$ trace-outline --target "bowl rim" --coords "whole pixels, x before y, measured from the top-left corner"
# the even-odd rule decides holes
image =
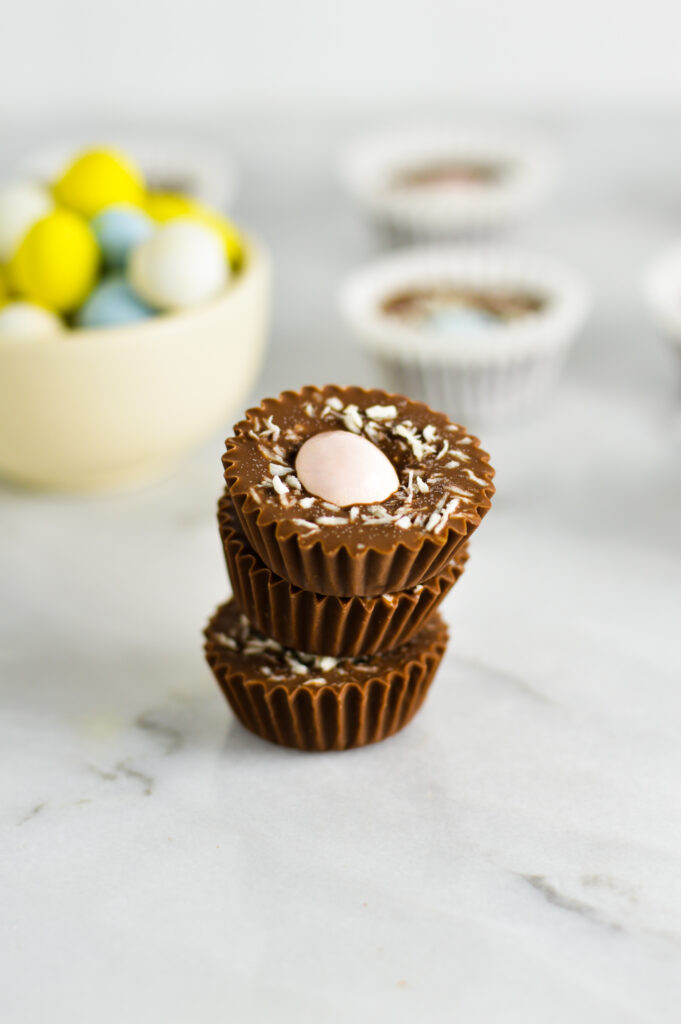
[[[192,323],[212,314],[236,300],[257,276],[268,270],[271,261],[269,251],[260,239],[249,232],[242,232],[245,254],[244,268],[216,298],[184,310],[173,310],[138,322],[107,327],[66,329],[63,333],[32,339],[0,336],[0,351],[21,349],[35,353],[46,349],[52,357],[60,347],[66,355],[93,346],[98,350],[112,345],[119,348],[125,345],[140,345],[149,340],[157,340],[161,330],[183,323],[189,329]]]

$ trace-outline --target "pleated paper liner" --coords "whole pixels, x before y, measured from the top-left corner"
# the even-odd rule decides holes
[[[497,427],[519,421],[540,410],[552,393],[570,350],[587,318],[590,302],[588,288],[578,274],[552,259],[508,247],[431,245],[411,248],[376,260],[351,274],[344,284],[340,298],[342,313],[361,348],[374,360],[387,387],[402,389],[476,429],[481,425]],[[499,320],[482,328],[479,322],[442,330],[427,322],[412,322],[385,312],[385,303],[394,295],[435,286],[459,288],[483,294],[503,291],[524,293],[544,303],[537,310],[510,321]]]
[[[463,546],[442,572],[416,588],[373,598],[322,595],[295,587],[273,573],[251,549],[241,532],[230,497],[225,493],[218,504],[218,522],[235,599],[251,623],[262,633],[273,638],[284,646],[303,651],[340,657],[356,657],[390,650],[409,641],[418,631],[461,575],[468,557],[467,546]]]
[[[310,658],[288,650],[253,630],[232,600],[217,610],[205,631],[205,656],[232,710],[246,728],[270,742],[309,751],[344,750],[378,742],[400,731],[421,707],[446,648],[448,628],[436,612],[412,641],[393,651],[366,659],[349,659],[336,663],[334,658]]]
[[[375,596],[409,589],[443,572],[480,523],[491,504],[493,470],[477,439],[426,405],[376,389],[340,388],[332,385],[321,388],[306,387],[297,392],[285,392],[277,399],[265,399],[259,408],[250,409],[235,429],[223,459],[227,487],[246,540],[272,572],[302,589],[333,596]],[[328,408],[328,402],[337,402],[342,409],[356,409],[366,437],[373,438],[377,427],[363,418],[364,410],[394,408],[399,422],[378,446],[405,464],[396,466],[401,482],[401,490],[384,503],[385,508],[404,499],[408,465],[414,465],[415,457],[397,438],[397,425],[403,430],[407,423],[436,431],[450,445],[448,458],[424,466],[423,472],[450,473],[452,487],[445,497],[458,496],[461,508],[447,515],[444,528],[430,531],[425,523],[437,509],[436,497],[427,498],[422,491],[412,499],[424,513],[424,525],[401,529],[394,525],[354,522],[339,526],[329,525],[327,520],[347,517],[348,509],[323,514],[321,528],[309,528],[298,512],[301,491],[295,492],[293,512],[257,494],[255,467],[259,462],[258,445],[262,443],[264,424],[274,424],[277,437],[287,438],[284,459],[292,470],[296,452],[306,438],[321,431],[344,426],[343,415],[337,422],[304,413],[305,408]],[[448,459],[459,468],[450,471]],[[448,483],[436,492],[443,495]]]

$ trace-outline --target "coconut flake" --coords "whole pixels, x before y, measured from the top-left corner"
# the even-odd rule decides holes
[[[286,652],[286,662],[292,673],[299,675],[309,674],[309,670],[307,666],[290,653]]]
[[[318,525],[315,523],[305,519],[291,517],[290,522],[294,523],[302,527],[310,529],[312,531],[319,529]]]
[[[212,633],[212,639],[222,646],[223,646],[231,650],[237,650],[238,648],[237,642],[231,637],[221,632]]]
[[[396,405],[375,405],[366,409],[365,413],[368,418],[379,421],[394,419],[397,417],[398,411]]]
[[[289,489],[283,481],[280,476],[273,476],[272,483],[275,491],[280,495],[289,494]]]
[[[346,525],[347,521],[344,517],[334,516],[319,516],[316,522],[321,526],[325,526]]]
[[[382,434],[380,429],[376,423],[368,421],[364,425],[364,431],[366,435],[374,444],[378,444],[382,438]]]
[[[262,436],[271,436],[273,441],[276,442],[280,435],[281,431],[278,425],[274,424],[273,415],[271,415],[264,419],[268,429],[261,431]]]
[[[446,511],[442,511],[439,523],[435,527],[433,532],[437,533],[441,533],[448,521],[448,515]]]
[[[363,425],[363,420],[361,414],[357,405],[353,404],[348,404],[343,411],[343,422],[347,430],[356,433],[361,433]]]
[[[425,528],[426,532],[432,531],[440,519],[440,513],[437,511],[433,511],[427,521]]]
[[[484,487],[488,485],[488,482],[475,475],[473,471],[469,469],[464,469],[464,471],[468,476],[472,480],[480,485]]]

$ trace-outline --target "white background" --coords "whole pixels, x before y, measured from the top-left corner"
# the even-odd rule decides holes
[[[170,0],[164,3],[135,0],[87,4],[82,0],[14,2],[9,20],[4,22],[0,85],[0,110],[6,118],[32,113],[72,114],[74,110],[182,114],[245,106],[359,106],[438,101],[470,104],[495,102],[566,106],[678,104],[681,100],[681,5],[675,0],[576,0],[561,4],[544,0],[458,0],[347,0],[330,3],[323,0]]]

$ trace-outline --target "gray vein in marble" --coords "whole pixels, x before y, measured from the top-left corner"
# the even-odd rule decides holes
[[[17,823],[18,826],[23,825],[40,814],[47,804],[47,801],[36,803]]]
[[[135,726],[157,739],[163,744],[165,754],[170,755],[180,750],[183,745],[183,737],[180,730],[156,718],[159,712],[153,709],[142,713],[135,719]]]
[[[582,885],[587,888],[600,889],[605,889],[610,891],[625,900],[632,905],[638,904],[639,900],[638,894],[632,887],[610,877],[596,874],[582,876],[581,881]]]
[[[142,771],[136,768],[127,759],[117,762],[113,771],[107,771],[102,769],[95,765],[89,764],[86,767],[103,781],[112,782],[118,781],[122,777],[132,779],[140,782],[143,786],[143,794],[149,796],[153,791],[155,781],[153,777]]]
[[[453,662],[472,669],[483,674],[491,679],[512,687],[534,701],[548,705],[552,705],[556,703],[542,693],[535,689],[522,678],[497,667],[489,665],[475,658],[455,654],[451,657]]]
[[[578,915],[592,923],[612,931],[623,931],[622,926],[616,922],[604,918],[594,906],[562,893],[542,875],[531,875],[521,874],[520,877],[545,898],[547,902],[558,908]]]

